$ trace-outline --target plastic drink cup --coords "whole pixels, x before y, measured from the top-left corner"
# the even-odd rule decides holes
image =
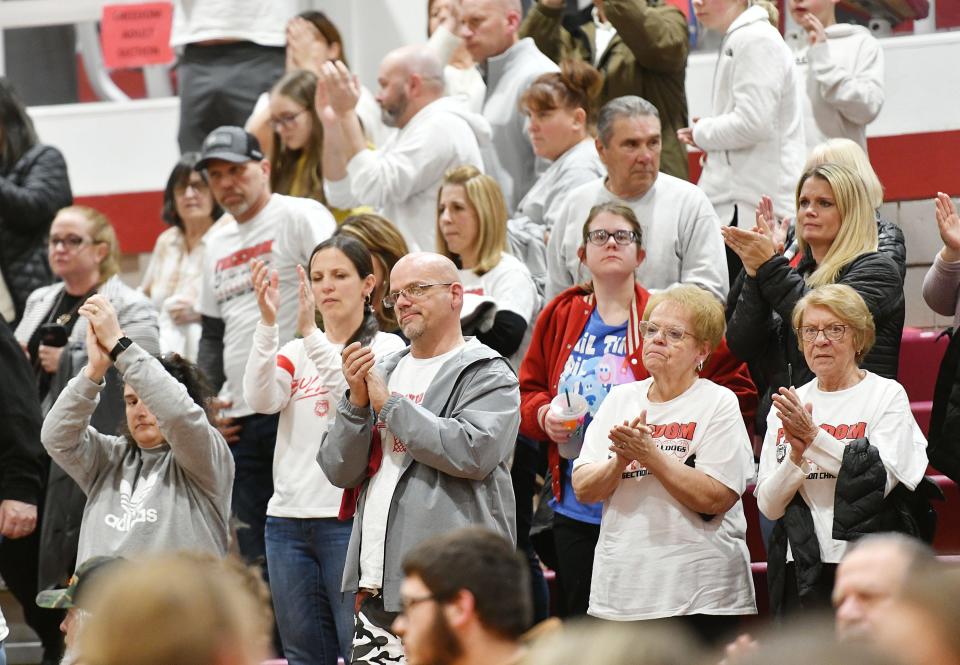
[[[574,459],[578,457],[583,443],[583,425],[584,417],[589,410],[589,406],[585,398],[581,394],[564,391],[552,399],[550,409],[553,415],[561,419],[563,427],[572,433],[565,443],[558,444],[559,454],[566,459]]]

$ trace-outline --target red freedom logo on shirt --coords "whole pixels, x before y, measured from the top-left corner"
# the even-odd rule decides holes
[[[651,429],[651,436],[661,452],[681,460],[686,458],[697,427],[697,422],[680,423],[676,422],[662,424],[652,424],[648,425]],[[622,474],[622,478],[643,477],[649,474],[646,468],[640,466],[638,462],[632,461],[626,468]]]
[[[825,423],[820,425],[819,427],[838,440],[851,440],[865,437],[866,427],[867,425],[863,420],[854,424],[847,424],[833,425]],[[777,434],[776,443],[779,444],[783,441],[784,433],[783,428],[779,428]]]

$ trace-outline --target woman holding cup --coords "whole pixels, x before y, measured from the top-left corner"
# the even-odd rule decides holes
[[[592,281],[565,290],[547,305],[536,324],[529,349],[520,369],[521,435],[547,442],[553,494],[550,504],[554,511],[553,533],[557,552],[557,573],[561,612],[566,615],[585,614],[588,606],[595,546],[600,533],[602,506],[601,502],[580,503],[573,491],[570,460],[577,457],[584,433],[612,387],[649,377],[641,357],[643,342],[638,324],[650,295],[635,279],[635,271],[644,259],[641,225],[631,209],[613,201],[593,207],[583,227],[579,257],[592,276]],[[732,389],[738,396],[744,419],[749,422],[756,405],[756,392],[743,364],[732,358],[723,341],[700,374]],[[573,427],[575,400],[583,400],[587,406],[582,422]]]

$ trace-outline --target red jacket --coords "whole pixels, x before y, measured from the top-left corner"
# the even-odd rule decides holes
[[[521,434],[535,440],[550,441],[538,421],[538,411],[556,396],[561,373],[573,347],[579,339],[596,305],[594,295],[585,291],[581,286],[574,286],[561,293],[546,306],[536,321],[531,342],[519,372],[521,399]],[[758,401],[757,392],[746,366],[731,354],[724,339],[710,357],[700,375],[732,390],[737,396],[745,423],[751,429]],[[638,327],[650,295],[641,285],[635,284],[635,297],[630,309],[627,328],[627,359],[637,380],[648,378],[649,374],[642,362],[642,339]],[[557,445],[549,441],[548,453],[554,495],[559,501],[561,490],[560,456]]]

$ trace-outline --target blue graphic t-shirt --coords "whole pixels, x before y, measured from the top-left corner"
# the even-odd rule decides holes
[[[595,308],[577,344],[574,347],[561,373],[558,394],[562,394],[564,390],[583,395],[590,407],[584,422],[584,432],[612,386],[635,381],[635,377],[626,359],[626,344],[627,322],[617,326],[606,325]],[[603,503],[583,504],[577,500],[572,487],[571,473],[572,461],[562,465],[562,501],[550,498],[550,505],[555,511],[569,518],[600,525]]]

